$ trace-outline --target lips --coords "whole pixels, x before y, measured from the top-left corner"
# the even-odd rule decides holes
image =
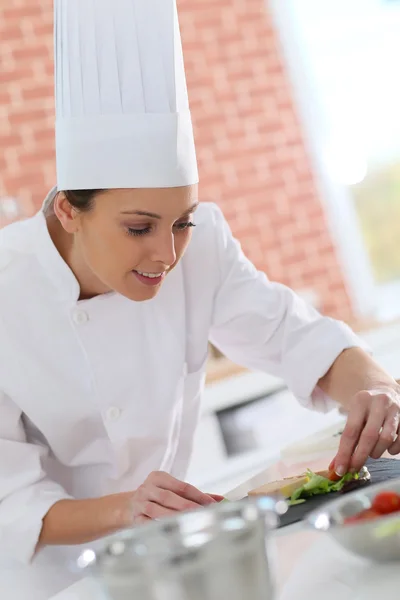
[[[144,272],[136,271],[138,274],[149,278],[152,279],[156,279],[160,277],[162,277],[163,273],[148,273]]]
[[[163,280],[165,278],[166,272],[160,273],[146,273],[134,270],[132,272],[135,277],[143,284],[147,286],[154,287],[160,284]]]

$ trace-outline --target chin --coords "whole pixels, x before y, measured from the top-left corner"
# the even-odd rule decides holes
[[[118,293],[135,302],[144,302],[153,299],[158,293],[160,291],[161,285],[150,288],[142,287],[145,289],[133,289],[127,286],[122,290]]]

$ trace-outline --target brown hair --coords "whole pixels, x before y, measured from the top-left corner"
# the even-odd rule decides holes
[[[63,192],[69,203],[72,206],[77,210],[81,212],[89,212],[93,207],[96,196],[106,190],[97,190],[83,190],[65,191]]]

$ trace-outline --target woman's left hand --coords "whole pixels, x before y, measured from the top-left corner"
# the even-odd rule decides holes
[[[225,497],[220,495],[212,494],[207,494],[210,496],[217,502],[219,503],[226,499],[225,498]]]
[[[396,388],[385,387],[359,392],[351,401],[348,411],[348,419],[341,440],[339,449],[336,457],[330,467],[340,476],[351,470],[359,471],[365,464],[369,456],[375,459],[380,457],[387,451],[392,455],[400,454],[400,438],[399,434],[400,416],[400,391]]]

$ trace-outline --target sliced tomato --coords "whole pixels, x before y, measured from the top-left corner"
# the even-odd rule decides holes
[[[347,518],[344,521],[345,524],[353,524],[365,521],[372,520],[373,520],[380,517],[382,515],[371,508],[372,509],[368,509],[364,510],[357,514]]]
[[[394,492],[387,491],[379,493],[375,498],[372,504],[372,509],[381,515],[394,513],[395,512],[400,511],[400,495]]]

